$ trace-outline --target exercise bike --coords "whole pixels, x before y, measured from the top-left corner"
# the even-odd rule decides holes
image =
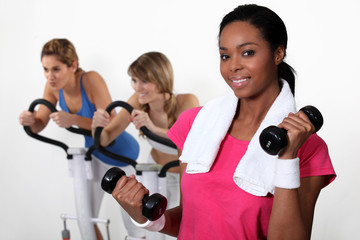
[[[112,158],[123,162],[128,163],[133,166],[136,172],[136,179],[140,182],[148,189],[150,194],[155,193],[160,194],[166,198],[167,196],[167,181],[166,176],[167,172],[170,168],[179,166],[179,160],[174,160],[162,166],[158,164],[146,163],[138,163],[119,155],[113,153],[109,151],[105,148],[100,145],[100,136],[103,129],[102,127],[97,127],[95,131],[94,138],[94,144],[95,148],[105,155]],[[144,134],[145,136],[154,141],[161,144],[173,149],[177,149],[176,145],[169,139],[165,138],[159,136],[154,134],[145,127],[141,127],[140,129]],[[131,114],[133,107],[127,103],[122,101],[115,101],[108,105],[106,110],[109,114],[115,107],[122,107],[128,111]],[[146,231],[146,239],[153,239],[160,240],[165,239],[165,235],[160,233],[154,232]]]
[[[64,240],[70,239],[70,233],[66,226],[66,220],[76,220],[78,224],[82,240],[96,240],[96,236],[94,227],[94,223],[100,223],[105,224],[107,232],[107,239],[110,240],[109,229],[109,219],[92,218],[91,213],[91,208],[89,198],[88,183],[93,177],[93,171],[91,161],[91,154],[95,149],[99,149],[102,153],[117,160],[131,164],[135,169],[139,178],[143,177],[142,181],[150,190],[155,192],[159,190],[166,197],[166,173],[169,168],[180,165],[178,160],[177,160],[162,167],[156,164],[138,164],[132,159],[112,153],[103,148],[98,143],[96,148],[94,145],[89,148],[69,148],[65,143],[42,136],[31,131],[30,127],[24,126],[25,132],[30,136],[40,141],[60,147],[65,151],[68,163],[69,176],[73,178],[74,182],[75,200],[76,216],[65,214],[60,216],[64,223],[64,229],[61,234]],[[146,136],[153,140],[172,147],[177,147],[168,139],[162,138],[152,133],[144,127],[142,130]],[[45,105],[52,112],[57,112],[57,109],[51,103],[44,99],[36,99],[29,105],[29,111],[34,112],[35,107],[39,104]],[[79,128],[69,127],[67,130],[74,133],[88,136],[92,136],[91,131]],[[118,101],[109,105],[107,109],[112,109],[117,106],[124,106],[132,111],[132,107],[126,103]],[[150,233],[148,239],[162,239],[158,237],[152,238]],[[97,129],[98,135],[99,137],[102,129]]]

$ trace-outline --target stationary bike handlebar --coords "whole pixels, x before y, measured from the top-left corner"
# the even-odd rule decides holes
[[[97,149],[104,154],[115,159],[125,162],[132,165],[135,169],[135,167],[137,163],[131,159],[127,159],[127,158],[116,154],[109,151],[105,148],[101,146],[100,141],[100,136],[103,129],[103,127],[97,127],[95,131],[94,138],[94,145],[96,149]],[[153,133],[148,129],[144,126],[139,129],[144,133],[145,137],[146,136],[150,139],[167,146],[172,148],[177,149],[176,145],[169,139],[159,136]],[[110,114],[112,110],[116,107],[122,107],[127,110],[130,114],[133,110],[132,106],[126,102],[122,101],[114,101],[107,106],[106,111]],[[175,166],[179,166],[179,160],[175,160],[173,164],[171,165]]]
[[[45,137],[33,132],[29,126],[24,126],[25,131],[29,136],[41,141],[61,147],[66,152],[67,156],[68,159],[72,159],[72,155],[68,154],[67,151],[69,147],[65,144],[59,141],[55,140]],[[28,110],[33,113],[35,108],[38,104],[42,104],[46,106],[52,112],[56,112],[58,111],[53,104],[48,101],[44,99],[35,99],[30,105]],[[87,136],[91,136],[91,131],[79,128],[69,127],[70,128],[65,128],[69,131],[78,134],[86,135]]]
[[[132,159],[113,153],[100,145],[100,135],[103,129],[102,127],[98,127],[95,132],[94,141],[94,145],[90,147],[86,153],[86,160],[91,160],[91,155],[94,150],[97,149],[105,155],[119,161],[127,163],[131,165],[135,168],[137,163]],[[25,132],[31,137],[43,142],[51,144],[60,147],[64,150],[67,155],[67,159],[72,159],[72,155],[67,153],[69,148],[65,143],[46,137],[33,132],[29,126],[24,126]],[[176,145],[170,140],[156,135],[150,131],[145,127],[140,128],[147,137],[155,141],[176,149]],[[52,112],[56,112],[58,111],[54,105],[48,101],[44,99],[35,99],[30,105],[28,110],[31,112],[34,112],[36,105],[42,104],[46,106]],[[122,101],[115,101],[108,105],[106,110],[109,114],[115,107],[124,107],[130,114],[134,108],[127,103]],[[81,134],[87,136],[92,136],[91,131],[79,128],[70,127],[65,129],[69,131],[77,134]],[[172,164],[166,166],[166,168],[162,170],[162,172],[166,171],[168,168],[179,165],[179,161],[176,160],[170,163]]]
[[[144,126],[139,129],[144,133],[144,135],[153,140],[157,142],[172,148],[177,149],[177,147],[171,140],[157,135],[153,133]],[[122,107],[128,111],[131,114],[133,110],[132,106],[126,102],[122,101],[115,101],[111,103],[110,103],[106,109],[106,111],[110,114],[112,110],[116,107]],[[100,136],[101,133],[103,129],[103,127],[97,127],[95,131],[95,137],[94,142],[96,149],[99,145],[100,147],[99,139],[101,139],[96,136]]]

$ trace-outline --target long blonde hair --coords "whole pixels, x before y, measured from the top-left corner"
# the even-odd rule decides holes
[[[168,58],[163,54],[159,52],[150,52],[143,54],[139,57],[129,66],[128,71],[129,76],[135,76],[144,81],[148,82],[153,83],[158,87],[159,91],[165,95],[167,92],[170,96],[170,98],[166,100],[164,107],[165,112],[167,113],[168,119],[168,129],[172,126],[176,120],[176,99],[173,93],[174,75],[172,66]],[[150,109],[149,104],[144,104],[140,106],[142,110],[149,113]]]
[[[43,46],[41,53],[41,59],[45,56],[49,56],[51,55],[56,56],[59,61],[65,64],[69,67],[76,61],[78,63],[78,67],[76,71],[77,72],[82,71],[82,70],[79,66],[79,59],[74,46],[69,40],[65,39],[53,39],[49,41]]]

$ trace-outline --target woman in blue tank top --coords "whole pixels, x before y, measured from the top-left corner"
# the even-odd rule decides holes
[[[46,43],[42,50],[41,57],[41,61],[47,81],[45,87],[43,98],[50,101],[55,107],[58,101],[62,111],[51,113],[47,107],[41,105],[37,112],[23,111],[20,115],[20,123],[25,126],[29,126],[33,132],[37,133],[43,130],[51,118],[60,127],[67,128],[75,125],[83,129],[91,130],[92,117],[97,108],[106,108],[112,101],[104,79],[96,71],[85,72],[79,66],[79,62],[75,48],[71,42],[66,39],[53,39]],[[107,157],[96,150],[93,155],[94,178],[90,183],[93,195],[92,202],[93,217],[97,217],[99,212],[101,201],[104,193],[99,185],[102,177],[108,169],[114,165],[120,166],[127,172],[134,172],[133,167]],[[139,153],[139,144],[129,133],[124,132],[116,138],[115,144],[111,146],[109,150],[116,153],[127,157],[136,161]],[[93,143],[93,139],[85,135],[85,147],[90,147]],[[102,239],[101,235],[96,226],[97,235],[99,234],[98,239]],[[115,117],[114,110],[111,114],[111,118]],[[125,212],[123,218],[129,217]]]

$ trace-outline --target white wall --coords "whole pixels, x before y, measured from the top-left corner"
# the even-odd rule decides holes
[[[60,213],[74,214],[72,180],[67,177],[65,155],[61,149],[39,142],[27,136],[18,122],[18,115],[35,99],[41,97],[45,81],[40,62],[40,51],[44,43],[54,37],[62,37],[70,39],[76,47],[80,58],[80,66],[87,70],[96,70],[105,78],[114,100],[126,100],[132,92],[126,70],[129,64],[142,53],[154,50],[164,52],[172,62],[175,70],[175,88],[177,92],[193,92],[199,97],[201,104],[228,91],[219,73],[218,67],[217,38],[218,25],[225,14],[244,1],[165,1],[78,0],[0,0],[0,101],[2,133],[0,137],[1,160],[0,177],[1,190],[0,205],[0,237],[6,239],[60,239],[61,226]],[[296,99],[300,107],[306,104],[312,104],[318,107],[324,115],[325,123],[319,134],[327,141],[338,179],[322,191],[316,209],[312,239],[353,239],[359,226],[360,207],[359,176],[360,163],[357,147],[360,130],[360,111],[356,104],[360,102],[358,69],[359,65],[359,39],[358,28],[360,7],[356,0],[330,1],[299,1],[276,0],[272,1],[254,1],[276,11],[286,23],[289,35],[288,61],[298,72]],[[112,239],[122,239],[125,235],[116,203],[107,194],[99,217],[112,219],[110,228]],[[43,134],[63,140],[71,146],[82,146],[84,140],[79,136],[74,136],[51,123]],[[74,239],[80,239],[76,224],[68,222]],[[148,146],[141,140],[141,159],[147,155]],[[130,132],[137,136],[135,129],[130,128]]]

